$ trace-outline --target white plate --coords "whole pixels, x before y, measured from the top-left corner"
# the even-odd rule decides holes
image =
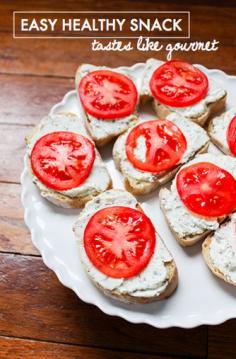
[[[45,264],[54,271],[61,282],[66,286],[70,288],[85,302],[94,304],[107,314],[119,316],[133,323],[146,323],[159,328],[165,328],[175,326],[179,327],[190,328],[203,324],[218,324],[228,319],[236,317],[236,307],[235,303],[236,289],[213,276],[203,261],[201,254],[201,243],[184,250],[174,239],[164,219],[159,207],[157,191],[147,196],[138,198],[147,214],[151,217],[157,229],[176,260],[179,273],[179,285],[175,293],[167,300],[150,304],[140,305],[121,304],[114,300],[108,298],[95,288],[86,275],[78,257],[76,245],[72,231],[72,227],[79,210],[63,210],[49,204],[46,200],[42,199],[27,173],[26,167],[22,174],[22,200],[25,210],[25,221],[31,232],[33,242],[42,255]],[[235,102],[236,77],[229,76],[219,70],[209,70],[200,66],[203,71],[221,84],[228,92],[227,107],[233,106]],[[84,116],[76,95],[75,91],[68,92],[63,100],[52,108],[51,113],[62,111],[71,111]],[[115,188],[123,188],[121,174],[115,169],[111,155],[111,145],[100,152],[112,177]],[[138,64],[132,67],[132,71],[140,76],[145,64]],[[143,111],[142,117],[155,118],[151,108],[147,107]]]

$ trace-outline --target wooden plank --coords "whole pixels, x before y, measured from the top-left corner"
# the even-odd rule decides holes
[[[30,234],[24,223],[23,218],[23,209],[20,200],[20,195],[21,189],[20,185],[4,183],[0,183],[0,195],[1,199],[0,214],[0,251],[35,255],[39,254],[35,247],[33,245],[30,238]]]
[[[131,52],[106,52],[106,58],[104,63],[104,52],[92,52],[89,40],[83,40],[77,41],[75,40],[45,39],[41,41],[32,39],[26,40],[22,39],[18,40],[14,40],[7,34],[1,34],[0,67],[2,73],[35,74],[40,75],[61,76],[73,78],[78,65],[82,63],[93,63],[99,65],[105,65],[113,67],[117,66],[132,65],[137,62],[143,62],[152,56],[164,60],[166,59],[166,52],[142,52],[135,50]],[[195,63],[200,63],[210,68],[218,68],[232,74],[236,74],[236,48],[231,42],[227,47],[225,42],[222,39],[218,52],[176,52],[173,56]],[[209,39],[213,38],[211,33]],[[202,38],[199,35],[198,40]]]
[[[0,75],[0,81],[2,85],[1,97],[0,98],[0,123],[8,123],[25,125],[35,124],[40,120],[42,116],[46,115],[54,104],[61,101],[66,92],[74,89],[74,81],[67,79],[47,78],[26,76],[14,76]]]
[[[78,65],[84,62],[92,62],[104,65],[104,53],[91,52],[90,40],[74,40],[46,39],[42,40],[28,39],[13,39],[11,34],[12,28],[12,10],[34,10],[34,4],[28,4],[23,1],[18,1],[14,8],[14,4],[10,7],[8,3],[0,4],[0,16],[1,30],[10,32],[1,34],[0,67],[2,72],[36,74],[44,75],[73,77],[76,69]],[[220,68],[229,73],[235,73],[236,43],[236,39],[232,36],[236,19],[236,12],[231,7],[236,2],[220,2],[225,6],[208,6],[215,2],[211,1],[202,2],[192,1],[192,5],[188,2],[179,4],[177,1],[165,2],[158,2],[158,6],[154,8],[152,0],[145,2],[145,10],[160,10],[164,11],[181,10],[186,10],[186,3],[188,3],[188,9],[191,13],[191,41],[199,41],[216,39],[220,41],[220,49],[216,52],[200,52],[176,53],[175,57],[186,59],[192,62],[200,62],[206,66]],[[137,51],[127,52],[108,52],[109,56],[106,56],[106,65],[111,66],[123,65],[125,64],[130,65],[136,62],[145,61],[148,57],[153,56],[163,59],[165,58],[165,52],[141,52]],[[84,10],[97,10],[93,1],[80,2],[79,8],[77,2],[73,1],[62,5],[55,0],[49,3],[45,1],[41,1],[37,6],[37,10],[74,10],[74,6],[81,11]],[[110,10],[121,10],[123,2],[119,1],[110,6]],[[143,10],[143,1],[140,0],[135,3],[135,10]],[[133,2],[126,2],[125,9],[133,11]],[[181,42],[190,41],[182,38]]]
[[[12,182],[16,183],[20,182],[20,175],[23,168],[23,158],[25,150],[24,140],[25,136],[30,130],[30,128],[26,126],[19,126],[0,124],[1,139],[0,146],[0,151],[1,155],[0,160],[0,182]]]
[[[47,269],[40,258],[34,257],[28,257],[20,255],[0,254],[0,313],[0,335],[29,338],[41,340],[75,344],[122,350],[156,354],[177,355],[189,357],[193,356],[204,357],[206,353],[206,328],[202,327],[191,330],[174,329],[158,330],[146,325],[134,325],[118,318],[105,315],[95,307],[82,302],[78,299],[74,293],[60,284],[53,273]]]
[[[233,24],[229,22],[235,15],[231,8],[232,1],[230,3],[226,1],[222,13],[222,7],[211,1],[203,1],[199,2],[195,1],[191,3],[186,0],[179,3],[177,0],[168,2],[164,1],[159,1],[157,6],[153,6],[153,2],[149,0],[150,1],[145,1],[145,11],[182,11],[190,10],[192,17],[192,25],[197,32],[193,32],[192,36],[199,36],[203,40],[211,31],[214,36],[227,40],[233,36],[230,33],[230,29]],[[80,1],[79,4],[76,0],[64,3],[59,2],[55,0],[49,2],[44,0],[36,4],[20,0],[10,5],[6,2],[2,2],[0,9],[1,9],[0,16],[1,31],[12,31],[12,14],[13,10],[33,11],[33,10],[37,11],[41,10],[46,11],[50,10],[54,11],[58,10],[63,11],[75,10],[82,11],[94,11],[99,10],[104,11],[104,3],[102,6],[91,1]],[[124,1],[118,1],[115,3],[107,4],[106,10],[119,11],[123,10],[135,12],[136,11],[144,11],[142,0],[137,0],[135,3],[135,10],[132,1],[126,2],[124,8]],[[222,33],[220,24],[225,27]],[[211,23],[211,27],[209,28],[209,22]],[[186,8],[186,4],[188,4],[187,10]],[[230,6],[227,7],[227,2]],[[79,15],[82,16],[86,17],[86,15]]]
[[[55,343],[45,342],[23,339],[4,337],[0,337],[0,352],[1,358],[14,359],[33,359],[31,358],[50,359],[60,358],[67,359],[79,358],[94,359],[146,359],[144,358],[153,359],[173,359],[177,357],[164,356],[148,355],[148,357],[144,354],[132,353],[123,351],[121,352],[95,348],[82,347],[73,345],[68,345]]]
[[[221,325],[215,326],[208,326],[208,359],[223,359],[221,358],[228,359],[235,358],[236,354],[235,342],[236,320],[231,320]]]

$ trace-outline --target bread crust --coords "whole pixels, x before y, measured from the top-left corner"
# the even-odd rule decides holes
[[[124,187],[125,185],[126,190],[135,195],[142,195],[150,193],[154,191],[160,187],[162,185],[168,182],[172,179],[173,179],[175,175],[178,171],[182,165],[179,165],[174,168],[167,171],[164,171],[162,175],[157,178],[155,182],[140,181],[138,182],[133,179],[122,173],[124,177]],[[113,157],[115,164],[116,168],[121,172],[120,159],[116,149],[116,142],[113,148]],[[210,142],[209,140],[204,146],[191,157],[188,161],[193,159],[197,154],[206,153]],[[119,137],[117,141],[121,140],[120,139]]]
[[[86,203],[91,200],[99,194],[102,192],[95,192],[87,194],[83,196],[80,195],[76,197],[70,197],[52,190],[43,190],[39,187],[37,182],[33,181],[38,189],[42,197],[46,199],[50,202],[59,207],[66,208],[83,208]],[[39,131],[39,125],[34,128],[30,134],[25,137],[25,142],[27,145],[31,143],[31,140],[34,135]],[[27,161],[28,171],[29,175],[33,178],[33,174],[30,161],[29,160]],[[68,112],[62,112],[59,114],[64,114],[67,116],[76,116],[72,113]],[[111,177],[109,183],[105,190],[111,189],[112,187],[112,182]],[[96,150],[96,156],[100,156],[100,155]]]
[[[165,188],[162,188],[159,193],[160,206],[166,220],[171,231],[175,238],[181,246],[186,247],[191,246],[198,242],[199,241],[204,239],[210,234],[214,232],[213,230],[207,230],[200,234],[199,234],[192,236],[180,236],[180,234],[175,231],[173,227],[166,214],[165,208],[164,208],[162,203],[165,196],[165,195],[169,190]],[[217,219],[219,223],[222,223],[225,219],[227,217],[221,217]]]
[[[203,257],[207,265],[214,275],[221,279],[222,280],[234,286],[236,286],[236,282],[234,282],[227,278],[225,276],[217,267],[215,267],[211,259],[210,254],[210,246],[213,239],[213,237],[212,236],[208,236],[205,240],[202,245],[202,251]]]
[[[91,127],[89,118],[85,112],[85,124],[86,128],[97,147],[103,147],[114,139],[116,138],[123,133],[131,126],[138,122],[138,117],[134,114],[131,118],[129,124],[125,129],[117,131],[112,134],[106,135],[102,137],[96,137]],[[76,90],[77,90],[81,76],[81,68],[86,64],[81,64],[77,69],[75,77],[75,82]]]
[[[172,255],[171,254],[172,260],[168,262],[165,262],[165,266],[168,272],[168,284],[163,292],[156,296],[149,297],[145,297],[139,296],[140,297],[133,296],[128,293],[120,293],[116,290],[108,290],[103,287],[90,276],[85,265],[84,265],[83,261],[81,261],[83,265],[88,276],[95,286],[107,296],[118,300],[123,302],[137,304],[142,304],[149,303],[155,301],[159,301],[167,298],[174,292],[177,287],[178,283],[178,273],[176,265]],[[140,204],[136,204],[136,209],[144,212]],[[158,240],[163,242],[158,233]],[[170,253],[168,249],[166,250]]]
[[[213,120],[215,119],[211,119],[211,121],[209,123],[207,131],[209,136],[211,140],[221,151],[227,155],[232,155],[227,147],[224,146],[214,135],[214,127]]]
[[[93,281],[96,287],[101,290],[104,294],[111,298],[114,298],[119,300],[120,301],[128,303],[139,304],[145,304],[166,299],[176,290],[178,283],[178,275],[177,268],[174,262],[174,261],[165,264],[166,269],[167,268],[169,275],[169,283],[165,290],[159,295],[150,297],[136,297],[132,296],[127,293],[120,293],[114,290],[112,291],[107,290],[102,287],[97,283]]]
[[[202,116],[192,118],[188,117],[187,118],[192,121],[200,125],[200,126],[204,126],[209,118],[216,115],[216,114],[224,109],[226,100],[227,94],[225,96],[213,103],[208,104],[206,112],[201,115]],[[154,109],[158,117],[162,118],[166,118],[169,114],[173,113],[175,111],[171,111],[168,107],[163,104],[160,104],[158,101],[154,100],[153,103]]]

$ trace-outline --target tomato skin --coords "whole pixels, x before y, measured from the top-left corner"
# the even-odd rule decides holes
[[[227,138],[228,145],[231,153],[235,156],[236,156],[236,116],[234,116],[231,121],[228,127],[226,136]]]
[[[215,218],[227,215],[233,212],[236,208],[236,182],[233,176],[225,170],[209,162],[199,162],[183,168],[178,173],[176,179],[176,187],[181,200],[188,209],[190,211],[196,214],[204,217]]]
[[[90,173],[95,159],[95,148],[93,143],[86,137],[82,135],[67,131],[56,131],[45,135],[38,139],[34,145],[30,155],[30,161],[32,170],[35,176],[46,186],[56,191],[65,191],[79,186],[86,180]]]
[[[84,245],[86,253],[92,264],[101,272],[109,277],[116,278],[130,278],[139,274],[148,264],[154,252],[156,240],[155,230],[149,218],[141,211],[132,208],[120,206],[107,207],[97,211],[89,220],[84,231]]]
[[[180,129],[173,123],[167,120],[153,120],[151,121],[144,121],[138,125],[137,125],[130,131],[126,141],[126,153],[128,160],[132,163],[134,167],[142,171],[153,173],[159,173],[174,167],[174,166],[178,164],[183,155],[186,150],[187,146],[186,138]],[[135,150],[138,140],[142,135],[145,139],[146,147],[146,160],[142,161],[135,156]]]
[[[180,60],[172,60],[165,63],[158,68],[156,70],[153,74],[150,81],[150,87],[152,94],[159,102],[169,106],[178,107],[185,107],[193,105],[197,103],[207,95],[209,85],[207,76],[201,71],[199,69],[188,63]]]
[[[80,81],[78,89],[80,99],[83,106],[87,113],[99,119],[108,120],[118,120],[134,113],[138,100],[137,88],[131,79],[124,75],[110,70],[99,70],[88,73]]]

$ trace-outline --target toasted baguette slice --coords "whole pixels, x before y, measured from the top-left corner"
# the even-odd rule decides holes
[[[162,188],[159,193],[160,205],[169,226],[169,227],[177,241],[183,246],[190,246],[205,238],[219,227],[220,224],[225,220],[226,216],[224,216],[212,219],[200,217],[189,211],[182,202],[178,194],[176,187],[176,176],[173,181],[170,189]],[[206,153],[196,156],[196,158],[184,166],[187,166],[199,162],[209,162],[215,164],[220,167],[223,168],[235,176],[236,160],[230,156],[220,155],[215,155],[210,153]]]
[[[155,190],[160,186],[166,183],[174,177],[181,165],[194,158],[196,154],[202,153],[206,152],[209,144],[209,140],[206,131],[196,124],[174,113],[167,118],[180,128],[186,139],[187,143],[187,149],[179,164],[172,168],[155,175],[148,172],[137,170],[128,159],[126,155],[125,146],[126,140],[130,131],[132,131],[132,128],[118,138],[115,143],[113,150],[113,156],[116,168],[122,172],[124,179],[125,188],[130,192],[136,195],[141,195],[149,193]]]
[[[236,287],[236,270],[235,272],[236,264],[236,230],[235,214],[230,219],[225,222],[216,230],[214,234],[206,238],[202,245],[202,253],[206,263],[214,275],[228,283]]]
[[[164,244],[157,232],[156,234],[156,247],[153,256],[145,269],[137,276],[127,279],[117,279],[108,277],[95,268],[89,259],[86,253],[83,242],[84,231],[88,222],[92,215],[102,208],[114,206],[124,206],[134,208],[142,211],[140,206],[135,197],[126,191],[113,189],[105,192],[86,204],[85,207],[78,217],[73,229],[78,243],[81,260],[89,277],[95,285],[106,295],[122,301],[133,303],[146,303],[166,298],[171,295],[177,286],[178,281],[177,270],[174,260]]]
[[[231,109],[227,111],[221,115],[212,119],[209,124],[208,129],[208,133],[213,143],[223,152],[228,155],[232,155],[229,148],[227,140],[227,133],[228,127],[230,123],[234,116],[236,116],[236,108],[231,108]]]
[[[140,89],[142,103],[150,99],[153,99],[153,103],[154,109],[156,113],[159,118],[165,118],[171,113],[175,112],[184,117],[202,126],[204,125],[209,118],[224,109],[226,100],[226,96],[227,94],[225,90],[221,88],[219,84],[218,84],[209,77],[209,86],[208,93],[205,98],[200,101],[196,104],[191,106],[185,107],[173,107],[162,104],[160,102],[153,98],[150,88],[149,83],[153,73],[157,68],[161,66],[164,62],[160,61],[156,59],[149,59],[146,63],[143,75],[142,84],[141,91]]]
[[[65,191],[56,191],[47,187],[33,174],[30,161],[30,154],[34,144],[39,138],[48,133],[56,131],[69,131],[81,134],[88,137],[87,133],[82,121],[74,114],[65,112],[46,116],[42,120],[26,138],[25,140],[27,145],[27,162],[29,174],[32,176],[33,181],[39,190],[42,196],[49,201],[58,206],[66,208],[79,208],[84,206],[86,202],[92,199],[97,195],[106,190],[112,188],[112,182],[109,174],[102,160],[98,151],[96,149],[96,157],[90,174],[86,180],[77,188]]]
[[[96,118],[88,113],[84,113],[84,118],[87,129],[90,135],[98,147],[102,147],[124,132],[130,127],[136,123],[138,119],[136,112],[126,117],[114,120],[110,120],[108,121]],[[75,78],[75,83],[77,94],[80,80],[86,75],[90,72],[96,70],[105,69],[121,73],[131,78],[136,85],[138,90],[138,84],[137,79],[131,76],[129,71],[122,68],[117,68],[113,69],[103,66],[101,67],[87,64],[83,64],[78,67]],[[82,104],[81,107],[82,110]]]

